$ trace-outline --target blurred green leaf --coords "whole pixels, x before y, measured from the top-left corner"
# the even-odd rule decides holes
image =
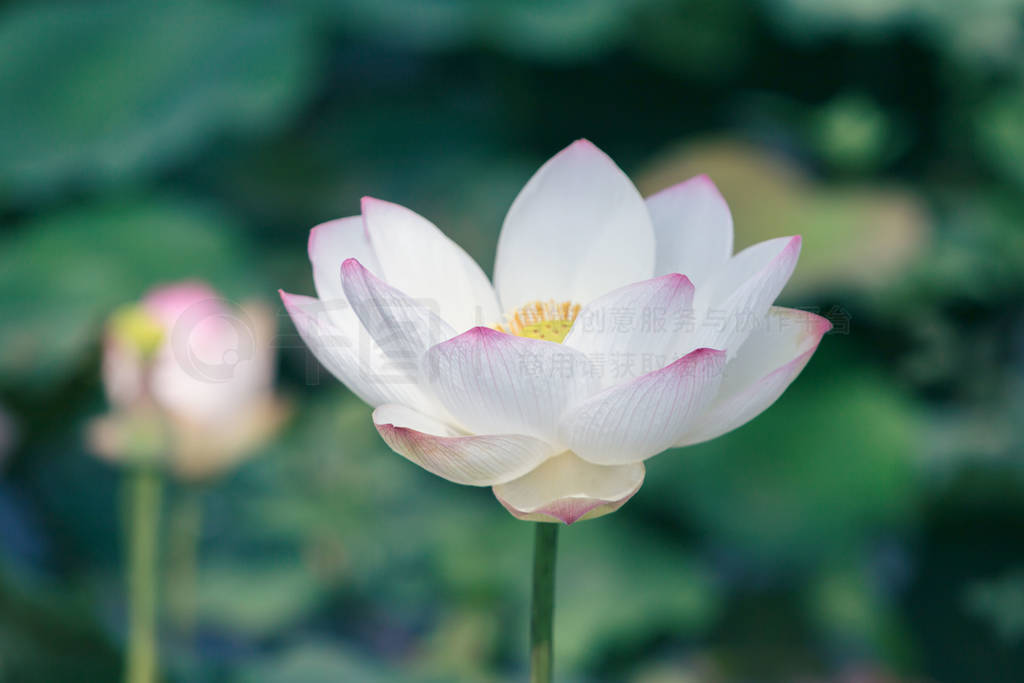
[[[886,600],[885,588],[879,585],[871,566],[842,565],[825,570],[808,588],[809,609],[819,633],[840,647],[869,651],[877,658],[891,663],[912,654],[912,645],[907,641],[905,627],[897,618],[895,610]]]
[[[794,30],[799,29],[807,31],[823,32],[836,30],[840,27],[862,31],[874,30],[907,20],[913,13],[915,6],[921,4],[919,0],[765,0],[771,8],[772,16],[784,22]]]
[[[338,644],[312,641],[294,646],[276,655],[260,657],[243,664],[238,675],[230,679],[239,683],[323,683],[328,681],[368,683],[391,683],[399,680],[409,683],[428,683],[428,679],[376,665]]]
[[[971,613],[988,621],[1001,639],[1009,644],[1020,642],[1024,637],[1024,570],[1015,570],[997,578],[975,583],[965,592],[964,599],[965,606]]]
[[[481,13],[480,20],[483,35],[488,36],[498,46],[528,57],[538,57],[555,61],[573,61],[602,54],[616,45],[626,33],[639,0],[564,0],[560,2],[545,2],[541,0],[506,0],[492,5],[496,11]],[[486,3],[473,3],[479,7],[485,7]]]
[[[751,44],[748,37],[755,28],[750,4],[741,0],[720,0],[710,3],[699,0],[659,0],[641,4],[631,37],[634,50],[655,64],[686,76],[688,80],[704,83],[722,83],[741,68],[749,54]]]
[[[875,38],[908,29],[925,38],[939,50],[967,64],[984,67],[1019,67],[1024,51],[1024,27],[1019,20],[1024,4],[1021,0],[999,0],[977,3],[965,3],[948,0],[763,0],[772,18],[783,26],[793,39],[800,41],[838,35]]]
[[[560,540],[556,658],[571,669],[602,664],[602,654],[617,650],[629,652],[665,637],[683,641],[702,631],[714,619],[720,598],[719,587],[709,572],[676,541],[658,535],[653,528],[626,524],[624,519],[611,517],[563,529]]]
[[[304,0],[303,4],[353,33],[403,48],[438,49],[483,45],[522,57],[555,62],[574,62],[596,57],[615,47],[630,30],[630,21],[639,5],[651,4],[651,0],[565,0],[555,3],[538,0],[491,0],[485,3],[474,0],[392,0],[386,3],[375,0]]]
[[[907,146],[907,139],[880,105],[868,96],[858,93],[846,93],[831,100],[815,112],[809,125],[811,142],[826,162],[841,170],[850,171],[864,171],[875,170],[899,156]]]
[[[937,188],[941,219],[937,227],[941,236],[908,274],[908,278],[899,287],[889,290],[880,303],[905,311],[908,305],[965,300],[989,305],[1016,298],[1024,284],[1024,208],[1016,192],[1004,192],[961,187],[942,186]]]
[[[251,562],[246,563],[244,572],[234,563],[205,564],[199,574],[198,598],[197,603],[200,607],[199,617],[202,622],[248,635],[263,635],[276,630],[285,629],[307,614],[319,596],[318,585],[308,568],[297,559],[293,563],[281,562],[267,565]]]
[[[1018,83],[1017,87],[998,92],[977,110],[975,119],[976,140],[980,150],[990,165],[1019,186],[1024,187],[1024,83]]]
[[[253,293],[255,281],[243,247],[239,244],[236,226],[223,215],[184,200],[157,198],[103,202],[30,220],[0,245],[0,384],[42,390],[65,377],[97,342],[100,326],[113,307],[141,296],[150,286],[161,282],[195,278],[205,279],[230,297]]]
[[[96,185],[133,178],[193,156],[202,145],[223,134],[244,135],[278,125],[299,105],[311,86],[315,47],[301,23],[292,16],[256,3],[245,4],[216,0],[163,1],[149,3],[115,2],[97,6],[82,4],[38,4],[9,8],[0,17],[0,131],[0,187],[16,194],[45,195],[69,185]]]
[[[57,582],[39,577],[21,576],[9,570],[0,556],[0,681],[29,681],[108,680],[116,675],[120,668],[117,649],[93,618],[90,600],[94,597],[79,583]]]
[[[499,679],[492,671],[499,645],[508,644],[508,634],[502,631],[510,626],[495,610],[484,607],[447,609],[432,631],[416,663],[416,670],[434,674],[441,680],[470,680],[481,683],[493,681]]]
[[[407,47],[430,48],[445,47],[467,40],[472,34],[472,7],[474,3],[469,0],[393,0],[386,2],[375,0],[302,0],[301,4],[352,32],[374,36],[384,42]]]

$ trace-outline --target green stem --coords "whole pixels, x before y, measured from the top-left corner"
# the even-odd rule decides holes
[[[531,628],[531,683],[548,683],[552,682],[553,666],[553,623],[555,579],[558,524],[541,522],[536,524],[532,593]]]
[[[161,473],[154,467],[139,465],[131,472],[128,527],[130,535],[128,588],[129,592],[129,629],[125,673],[125,683],[152,683],[156,681],[158,655],[157,648],[157,568],[158,534],[162,487]]]
[[[202,492],[198,486],[191,485],[183,487],[170,512],[167,547],[168,555],[167,615],[181,639],[187,643],[192,640],[196,617],[196,601],[198,550],[202,527]]]

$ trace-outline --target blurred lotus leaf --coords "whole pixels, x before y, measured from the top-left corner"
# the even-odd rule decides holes
[[[490,35],[494,44],[519,54],[555,60],[563,59],[572,60],[595,56],[605,52],[616,45],[627,32],[632,14],[642,0],[571,0],[560,2],[545,2],[541,0],[506,0],[492,5],[499,11],[481,13],[480,19],[485,35]],[[469,1],[471,5],[485,8],[488,4]]]
[[[826,161],[840,170],[859,171],[874,170],[896,158],[906,147],[906,138],[879,104],[868,96],[858,93],[846,93],[831,100],[816,111],[809,126],[812,143]]]
[[[628,679],[628,683],[725,683],[727,679],[721,674],[713,661],[708,657],[695,657],[660,660],[640,667],[638,671]]]
[[[83,359],[96,340],[101,324],[115,306],[139,297],[155,283],[192,277],[206,279],[230,297],[254,291],[254,281],[231,220],[191,202],[163,198],[109,201],[47,215],[23,225],[0,245],[0,384],[16,384],[38,391],[66,377]]]
[[[487,2],[472,0],[395,0],[384,2],[377,0],[306,0],[306,5],[317,10],[348,30],[373,37],[383,42],[428,49],[481,44],[521,56],[553,61],[575,61],[599,55],[616,46],[627,33],[637,6],[651,4],[650,0],[568,0],[553,3],[540,0],[494,0]]]
[[[198,593],[199,617],[202,622],[251,636],[259,636],[288,627],[307,614],[320,595],[317,582],[297,556],[294,562],[279,561],[265,565],[251,561],[246,562],[244,572],[234,563],[210,563],[203,566],[199,574]]]
[[[915,471],[921,441],[920,424],[909,403],[884,378],[827,367],[830,355],[819,353],[808,370],[766,414],[728,436],[653,459],[649,464],[647,482],[635,501],[657,506],[670,516],[682,514],[675,502],[680,502],[728,553],[747,559],[759,567],[788,567],[850,556],[882,530],[906,527],[915,501]],[[831,338],[827,336],[822,345],[827,348]]]
[[[509,640],[508,635],[501,631],[509,625],[497,611],[484,606],[456,609],[445,612],[429,636],[429,642],[420,648],[421,655],[416,659],[416,669],[437,675],[440,680],[470,680],[482,683],[497,680],[496,676],[491,672],[500,645]]]
[[[89,599],[93,596],[79,584],[65,584],[60,591],[54,590],[50,582],[0,566],[0,681],[32,681],[115,680],[121,667],[116,649],[92,618]],[[2,522],[7,525],[11,519],[5,517]],[[6,502],[0,496],[0,505]]]
[[[945,0],[762,0],[770,9],[770,15],[781,23],[794,37],[803,40],[853,32],[872,37],[901,29],[913,29],[932,43],[941,51],[972,65],[1018,67],[1024,54],[1024,25],[1019,21],[1024,5],[1023,0],[996,0],[988,2],[970,3]]]
[[[825,634],[835,642],[849,644],[851,649],[859,649],[887,655],[886,648],[898,649],[893,645],[901,640],[894,622],[893,609],[885,602],[883,590],[872,581],[874,577],[868,572],[851,566],[838,570],[826,571],[809,586],[809,598],[812,617],[820,629],[820,633]]]
[[[964,597],[965,606],[973,614],[986,620],[1004,642],[1014,644],[1024,639],[1024,570],[1018,569],[991,580],[979,582],[969,587]]]
[[[309,91],[314,63],[313,45],[299,20],[258,3],[241,4],[215,0],[165,0],[150,3],[116,2],[97,7],[84,4],[33,4],[7,9],[0,18],[0,130],[18,132],[0,137],[0,193],[32,195],[55,192],[69,185],[97,185],[151,171],[194,155],[202,145],[223,134],[247,134],[283,123]]]
[[[748,35],[755,29],[750,4],[739,0],[721,0],[711,3],[700,0],[655,0],[641,5],[632,34],[632,45],[637,52],[659,66],[670,69],[691,79],[703,82],[719,83],[738,69],[749,56],[751,44]]]
[[[672,536],[662,537],[650,530],[609,519],[605,524],[580,524],[564,529],[560,541],[556,658],[572,670],[587,665],[602,665],[602,653],[612,656],[612,650],[634,651],[666,637],[681,642],[706,629],[716,614],[720,599],[719,589],[709,571],[693,558]]]
[[[237,683],[323,683],[327,681],[370,683],[392,683],[399,680],[408,683],[440,683],[438,679],[429,679],[374,664],[357,654],[341,647],[336,643],[307,641],[277,653],[257,658],[246,663],[236,677],[230,679]]]
[[[1024,188],[1024,81],[1018,87],[997,93],[977,112],[975,125],[976,133],[975,139],[982,153],[991,166],[1010,180]]]
[[[661,154],[639,175],[638,184],[644,196],[703,172],[709,175],[728,201],[734,219],[737,250],[757,242],[783,235],[802,234],[805,240],[800,262],[784,293],[793,298],[832,288],[849,288],[872,292],[882,291],[902,276],[904,270],[923,250],[931,237],[928,219],[920,200],[909,191],[888,186],[822,186],[811,180],[796,165],[753,144],[729,139],[717,139],[681,146]]]
[[[1024,229],[1024,208],[1016,191],[982,191],[969,187],[941,187],[941,221],[938,226],[942,236],[913,271],[904,286],[888,292],[888,305],[897,311],[904,311],[912,301],[921,309],[924,302],[932,303],[947,297],[983,304],[1001,299],[1014,300],[1024,282]],[[962,359],[953,361],[963,365]]]
[[[377,94],[377,99],[353,100],[339,96],[325,103],[315,123],[234,155],[220,155],[198,171],[206,181],[239,205],[254,207],[264,225],[279,229],[284,248],[268,249],[268,257],[295,271],[294,289],[301,292],[313,292],[307,262],[294,258],[294,246],[304,244],[309,228],[323,220],[358,213],[360,196],[369,195],[400,203],[429,218],[487,269],[493,261],[498,230],[511,201],[537,167],[536,159],[518,150],[511,153],[495,143],[517,127],[504,95],[479,84],[455,91],[442,88],[444,73],[428,82],[407,84],[403,76],[382,78],[369,85]],[[340,67],[352,82],[365,77],[359,51],[340,56]],[[449,201],[452,187],[459,187],[459,201]],[[415,68],[414,56],[399,68]]]
[[[375,36],[386,42],[422,48],[444,47],[468,39],[472,34],[472,0],[391,0],[385,3],[374,0],[303,0],[302,4],[353,33]]]
[[[865,28],[883,26],[896,21],[905,19],[914,6],[920,4],[919,0],[768,0],[770,4],[776,6],[777,10],[774,14],[801,26],[823,29],[845,24],[857,28]]]

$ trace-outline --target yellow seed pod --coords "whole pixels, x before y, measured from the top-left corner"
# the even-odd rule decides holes
[[[568,334],[581,308],[579,304],[568,302],[557,302],[552,300],[544,302],[538,301],[532,302],[514,311],[506,317],[506,324],[499,324],[494,327],[499,331],[519,336],[558,343],[561,343]]]

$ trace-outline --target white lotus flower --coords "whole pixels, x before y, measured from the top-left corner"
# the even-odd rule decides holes
[[[709,178],[699,175],[644,200],[624,173],[596,146],[581,139],[551,159],[530,180],[509,209],[499,237],[493,286],[470,256],[426,219],[404,207],[371,198],[362,200],[362,215],[323,223],[310,232],[309,251],[318,299],[280,292],[300,334],[322,363],[373,409],[373,422],[390,448],[431,472],[461,485],[492,486],[497,499],[517,518],[568,523],[616,511],[644,482],[644,461],[666,449],[706,441],[741,426],[772,404],[805,366],[830,324],[812,313],[771,306],[796,266],[801,237],[771,239],[733,255],[732,216]]]

